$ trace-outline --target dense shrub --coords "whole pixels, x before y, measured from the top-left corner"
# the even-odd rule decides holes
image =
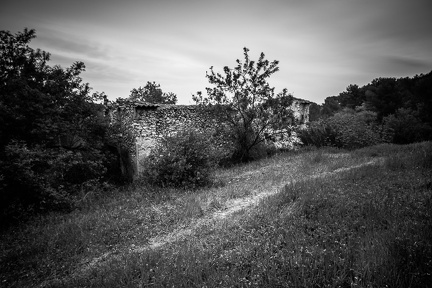
[[[283,129],[276,129],[268,128],[258,139],[255,132],[251,130],[247,132],[244,131],[244,127],[238,124],[238,127],[231,128],[233,132],[224,134],[229,140],[227,144],[223,147],[228,153],[225,152],[222,156],[223,164],[236,164],[244,162],[254,161],[266,157],[273,155],[279,151],[283,151],[294,150],[298,147],[303,144],[296,130],[291,126],[286,125]]]
[[[359,148],[374,145],[382,142],[382,139],[380,129],[376,124],[376,113],[369,111],[364,111],[356,112],[352,110],[347,110],[337,113],[328,119],[328,124],[336,133],[336,145],[337,147],[353,149],[354,148]]]
[[[69,151],[61,148],[48,150],[41,147],[29,148],[26,144],[14,142],[6,147],[6,161],[0,163],[0,173],[3,178],[0,185],[2,190],[0,203],[3,214],[1,218],[16,217],[23,213],[70,209],[78,199],[87,193],[87,189],[93,189],[97,181],[105,174],[106,170],[102,162],[102,156],[96,151]]]
[[[318,147],[325,146],[332,146],[340,148],[354,149],[377,144],[388,140],[388,136],[385,129],[383,129],[376,123],[376,113],[369,111],[355,111],[351,109],[345,109],[344,111],[336,113],[335,115],[326,119],[311,123],[308,129],[299,131],[299,137],[305,145],[313,145]]]
[[[214,164],[217,160],[211,144],[211,140],[204,135],[196,132],[184,130],[174,135],[164,137],[150,153],[148,157],[142,161],[144,171],[142,177],[151,184],[163,187],[172,187],[193,188],[208,185],[211,181],[211,174]]]
[[[254,131],[250,127],[247,129],[241,125],[230,128],[232,129],[230,136],[232,140],[233,146],[233,151],[231,155],[230,162],[235,163],[246,162],[256,160],[264,157],[267,155],[265,146],[263,142],[258,143],[254,143],[256,140],[256,136]]]
[[[308,146],[314,146],[318,147],[327,146],[336,146],[336,133],[329,124],[322,120],[318,120],[310,123],[308,129],[298,129],[297,133],[303,145]]]
[[[414,111],[410,109],[401,108],[396,111],[396,114],[391,114],[383,119],[383,124],[385,128],[389,133],[391,138],[391,142],[397,144],[406,144],[414,142],[418,142],[428,140],[432,140],[432,126],[428,123],[423,122],[419,117],[418,111]]]

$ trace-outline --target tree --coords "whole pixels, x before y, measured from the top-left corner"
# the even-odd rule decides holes
[[[339,99],[337,96],[330,96],[325,99],[325,101],[322,106],[321,113],[321,114],[323,118],[330,117],[332,116],[343,108],[340,104]]]
[[[398,85],[398,80],[395,78],[377,78],[372,81],[366,88],[366,99],[367,105],[370,109],[378,114],[378,118],[380,121],[386,116],[395,113],[397,109],[403,106],[404,91],[402,91]]]
[[[146,85],[143,87],[140,86],[138,89],[135,88],[131,90],[131,93],[129,97],[130,100],[142,101],[150,103],[161,104],[177,104],[177,98],[176,94],[172,93],[173,92],[164,93],[160,87],[160,84],[153,82],[148,81]]]
[[[347,108],[354,109],[358,106],[361,106],[362,104],[365,100],[365,94],[363,90],[357,85],[356,84],[352,85],[352,84],[347,87],[345,91],[339,94],[338,99],[339,102],[342,107]]]
[[[312,102],[309,109],[309,121],[311,122],[318,121],[321,117],[321,109],[322,109],[321,105],[319,105],[315,103]]]
[[[406,144],[410,143],[423,141],[432,140],[432,124],[422,121],[419,116],[419,112],[414,110],[403,108],[399,108],[395,114],[391,114],[383,118],[383,123],[385,128],[389,131],[392,139],[391,140],[392,143],[401,144]]]
[[[99,117],[99,107],[94,102],[98,96],[90,94],[90,88],[88,83],[83,83],[79,74],[86,70],[83,62],[76,62],[69,68],[64,69],[59,66],[50,67],[47,63],[51,54],[44,51],[31,49],[28,44],[35,37],[35,30],[26,30],[13,36],[9,31],[0,31],[0,62],[0,124],[0,147],[3,148],[12,140],[53,147],[62,147],[70,145],[70,138],[76,136],[90,140],[96,139],[87,136],[91,129],[96,128],[93,124],[100,123],[94,119]]]
[[[274,61],[270,62],[264,59],[264,53],[261,54],[257,62],[250,60],[248,55],[249,49],[244,48],[244,62],[237,59],[237,66],[232,69],[226,66],[223,69],[225,75],[214,72],[213,67],[210,67],[210,73],[206,72],[206,76],[210,84],[215,86],[212,88],[206,88],[207,97],[203,96],[202,92],[197,92],[197,95],[193,95],[193,100],[199,105],[213,107],[219,114],[230,129],[230,133],[234,142],[237,146],[235,157],[240,161],[247,161],[253,159],[253,149],[265,141],[265,136],[270,137],[285,133],[288,126],[293,120],[291,106],[293,99],[291,95],[287,93],[287,88],[275,95],[275,88],[270,86],[267,80],[270,76],[279,70],[278,61]]]
[[[69,68],[64,69],[59,66],[48,66],[50,53],[29,47],[30,41],[36,37],[35,30],[25,30],[14,35],[7,31],[0,31],[0,190],[0,207],[3,212],[0,216],[7,214],[5,210],[9,209],[18,213],[31,207],[35,209],[50,209],[54,206],[61,206],[81,192],[85,193],[89,183],[94,183],[106,175],[105,164],[109,155],[103,150],[107,128],[102,106],[96,103],[100,97],[98,93],[90,94],[90,86],[83,82],[80,75],[85,69],[84,63],[76,62]]]

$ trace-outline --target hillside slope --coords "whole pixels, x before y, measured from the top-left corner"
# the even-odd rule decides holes
[[[65,215],[42,219],[2,237],[1,256],[2,284],[18,287],[36,286],[41,287],[142,287],[148,285],[155,287],[217,287],[246,286],[267,287],[354,286],[377,286],[408,287],[411,282],[417,287],[426,286],[432,261],[431,194],[432,144],[426,142],[407,146],[382,145],[352,152],[333,150],[319,150],[295,154],[287,153],[246,165],[217,171],[215,187],[194,191],[182,191],[136,187],[97,204],[96,208]]]

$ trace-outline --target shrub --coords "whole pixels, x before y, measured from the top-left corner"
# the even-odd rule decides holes
[[[379,129],[376,123],[376,113],[369,111],[356,112],[347,110],[342,112],[337,113],[332,117],[327,120],[330,126],[336,133],[336,146],[342,148],[354,149],[374,145],[380,143],[382,141]]]
[[[405,144],[427,140],[432,140],[432,126],[428,123],[422,122],[418,115],[419,113],[410,109],[399,108],[395,114],[391,114],[383,119],[383,123],[386,130],[390,132],[391,142],[397,144]]]
[[[298,136],[303,144],[307,146],[314,146],[318,147],[329,146],[336,146],[336,131],[333,130],[329,124],[322,120],[310,123],[308,129],[299,129],[297,132]]]
[[[235,163],[247,162],[260,159],[267,155],[266,148],[262,141],[255,143],[256,135],[252,128],[246,129],[241,124],[235,127],[231,127],[232,129],[230,136],[232,140],[233,146],[233,152],[231,156],[230,162]]]
[[[29,147],[21,142],[14,142],[6,147],[6,160],[0,162],[0,195],[1,221],[12,219],[25,219],[33,213],[46,212],[56,210],[69,210],[74,207],[77,201],[89,191],[93,191],[106,171],[103,165],[103,157],[93,150],[73,151],[61,148],[47,150],[41,146]]]
[[[171,136],[167,136],[162,139],[150,153],[150,154],[142,163],[144,169],[143,176],[146,181],[153,185],[164,187],[172,187],[193,188],[206,185],[210,183],[212,169],[216,161],[210,138],[205,137],[205,135],[190,131],[185,130]]]
[[[313,145],[318,147],[325,146],[332,146],[340,148],[354,149],[374,145],[388,140],[383,129],[377,125],[376,118],[376,113],[369,111],[362,111],[356,112],[350,109],[345,109],[344,111],[337,113],[333,116],[325,120],[321,120],[317,122],[311,123],[309,128],[299,132],[299,137],[305,145]]]

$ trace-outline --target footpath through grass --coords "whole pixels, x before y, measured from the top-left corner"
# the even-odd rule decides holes
[[[250,287],[430,287],[432,280],[432,143],[426,142],[407,146],[381,145],[351,152],[325,149],[306,152],[281,154],[251,164],[217,171],[215,187],[194,191],[180,191],[136,186],[94,202],[88,208],[69,214],[44,217],[6,232],[0,238],[0,287]]]

